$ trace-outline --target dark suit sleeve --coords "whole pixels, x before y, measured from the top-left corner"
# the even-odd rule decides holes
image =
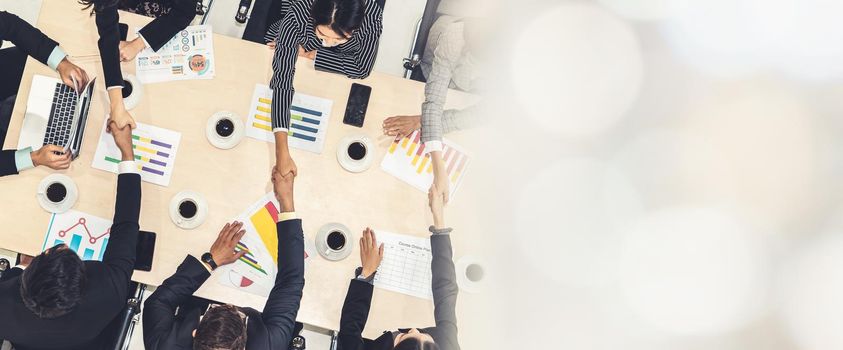
[[[0,277],[0,282],[2,282],[13,279],[13,278],[21,276],[24,270],[18,267],[10,267],[8,270],[3,273],[2,277]]]
[[[15,160],[15,150],[5,150],[0,152],[0,176],[13,175],[18,174],[17,166]]]
[[[139,216],[141,200],[141,179],[139,174],[120,174],[118,178],[115,212],[110,232],[109,242],[103,257],[103,262],[107,267],[111,280],[118,292],[125,292],[133,272],[136,255],[136,250],[139,228]]]
[[[268,332],[270,348],[286,349],[292,339],[296,316],[299,309],[304,287],[304,247],[302,225],[301,219],[284,220],[277,223],[278,245],[278,271],[274,286],[270,293],[262,314],[262,318]]]
[[[4,11],[0,11],[0,44],[4,40],[9,40],[26,53],[46,65],[50,55],[58,43],[48,37],[39,30],[17,16]]]
[[[118,8],[116,4],[107,7],[95,6],[95,20],[99,36],[98,45],[104,73],[105,77],[106,87],[122,86],[122,76],[119,55],[119,45],[120,37]]]
[[[176,273],[164,281],[147,300],[144,305],[143,316],[143,331],[144,345],[147,350],[165,349],[167,345],[162,342],[174,329],[175,312],[177,307],[184,303],[210,276],[208,270],[194,257],[188,255],[177,269]]]
[[[176,0],[168,14],[157,18],[142,28],[139,32],[154,51],[158,51],[162,47],[176,34],[187,27],[196,15],[196,0]]]
[[[436,325],[436,333],[440,336],[436,340],[440,348],[455,350],[459,349],[457,334],[456,303],[459,289],[456,280],[455,267],[453,261],[453,252],[449,235],[432,235],[431,239],[432,259],[432,289],[434,304],[434,314]]]
[[[370,309],[374,286],[364,281],[355,279],[350,282],[348,291],[342,309],[340,324],[340,329],[338,335],[338,350],[354,350],[363,349],[364,345],[364,340],[362,336],[368,317]]]

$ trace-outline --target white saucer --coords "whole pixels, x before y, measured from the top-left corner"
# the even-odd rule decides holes
[[[349,256],[353,250],[354,240],[354,236],[351,232],[345,225],[338,223],[329,223],[322,226],[317,233],[315,241],[315,248],[320,255],[327,260],[332,261],[337,261],[342,260]],[[336,251],[329,248],[326,241],[328,234],[334,231],[339,231],[345,233],[346,239],[346,244],[341,250]]]
[[[43,179],[39,184],[36,196],[41,207],[48,212],[59,214],[67,211],[72,208],[78,198],[78,190],[74,181],[68,176],[61,174],[50,174]],[[56,182],[63,184],[67,191],[64,201],[60,203],[54,203],[49,200],[46,195],[47,187],[51,184]]]
[[[337,159],[340,165],[346,170],[353,173],[357,173],[365,171],[371,166],[374,156],[373,154],[376,148],[373,141],[367,136],[363,134],[353,134],[345,137],[339,141],[337,151]],[[360,142],[366,147],[366,154],[363,159],[355,160],[350,157],[347,150],[349,146],[355,142]]]
[[[175,225],[183,229],[192,229],[201,225],[206,220],[208,209],[208,204],[204,197],[199,193],[188,191],[181,191],[172,198],[169,209],[170,217]],[[189,219],[182,218],[178,209],[179,204],[186,199],[192,199],[197,205],[197,213],[193,218]]]
[[[127,74],[129,75],[123,76],[124,80],[128,81],[132,86],[132,93],[127,97],[123,99],[124,106],[128,110],[132,110],[139,104],[143,97],[143,85],[137,77],[131,74]]]
[[[489,265],[480,259],[473,256],[464,256],[456,262],[455,267],[457,277],[457,281],[460,289],[470,293],[476,294],[484,291],[486,286],[490,278],[490,272]],[[471,265],[477,265],[481,267],[483,272],[482,278],[478,281],[471,281],[466,275],[466,270]]]
[[[238,145],[243,138],[245,133],[245,127],[240,117],[235,113],[228,111],[218,111],[209,118],[206,127],[206,137],[212,145],[220,149],[230,149]],[[222,137],[216,133],[216,123],[220,120],[225,118],[231,119],[234,124],[234,130],[233,134],[227,137]]]

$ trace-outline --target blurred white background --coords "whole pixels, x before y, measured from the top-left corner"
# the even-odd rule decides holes
[[[501,349],[839,349],[843,347],[843,201],[839,179],[843,174],[843,83],[843,2],[836,0],[526,0],[500,2],[490,47],[490,83],[487,136],[492,148],[476,171],[496,175],[483,177],[490,196],[501,199],[480,210],[480,215],[497,222],[505,278],[499,295],[507,304],[489,309],[502,323],[488,334]]]

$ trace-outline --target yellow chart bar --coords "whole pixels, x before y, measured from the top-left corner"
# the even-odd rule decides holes
[[[138,146],[136,144],[134,148],[141,151],[153,154],[157,154],[157,151],[143,146]]]
[[[261,103],[267,104],[271,104],[271,99],[264,98],[260,98],[257,100]]]
[[[398,142],[393,142],[389,148],[388,151],[390,154],[394,153],[395,150],[398,144]]]
[[[256,114],[255,113],[255,117],[256,119],[268,122],[272,122],[271,121],[270,117],[264,115]]]
[[[257,109],[259,111],[267,113],[271,113],[271,109],[266,107],[258,106]]]
[[[417,170],[417,174],[421,174],[423,171],[428,162],[429,158],[430,157],[424,157],[420,165]]]
[[[271,127],[267,125],[263,124],[258,124],[260,123],[253,122],[252,125],[254,127],[268,131],[271,131]]]

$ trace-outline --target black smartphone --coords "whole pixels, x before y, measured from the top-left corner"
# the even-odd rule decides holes
[[[139,231],[138,240],[136,250],[136,259],[134,269],[144,271],[151,271],[155,247],[156,235],[155,233],[146,231]]]
[[[344,116],[343,123],[362,128],[364,123],[366,113],[371,93],[371,87],[353,82],[350,92],[349,97]]]
[[[127,40],[128,32],[128,25],[124,23],[119,23],[118,26],[120,34],[121,41],[125,41]]]

